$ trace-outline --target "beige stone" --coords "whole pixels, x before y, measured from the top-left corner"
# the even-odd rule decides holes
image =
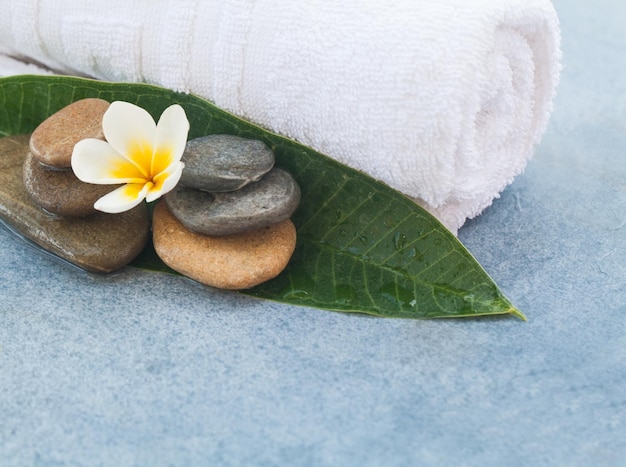
[[[100,185],[85,183],[79,180],[70,169],[61,170],[48,168],[37,161],[29,151],[24,164],[24,186],[36,203],[47,211],[60,216],[71,217],[79,217],[93,214],[97,212],[93,204],[101,197],[114,190],[121,185]]]
[[[34,242],[46,250],[86,270],[97,272],[110,272],[120,268],[132,261],[143,249],[149,237],[150,221],[145,203],[121,214],[108,214],[100,212],[86,217],[74,218],[66,218],[55,216],[44,211],[34,202],[24,187],[22,172],[25,158],[29,150],[29,135],[18,135],[0,139],[0,217],[16,232]]]
[[[206,285],[226,289],[239,290],[253,287],[277,276],[286,266],[294,251],[296,242],[296,229],[292,222],[288,220],[259,230],[233,235],[217,237],[200,234],[188,230],[170,212],[165,202],[161,201],[154,209],[153,218],[153,239],[156,252],[167,265],[180,273]]]
[[[89,98],[74,102],[60,110],[48,118],[35,129],[31,137],[30,144],[31,152],[41,164],[59,168],[67,168],[71,166],[71,154],[76,143],[83,139],[91,138],[104,139],[102,128],[102,118],[110,104],[105,100],[94,98]]]

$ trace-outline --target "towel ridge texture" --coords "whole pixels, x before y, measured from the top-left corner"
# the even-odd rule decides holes
[[[295,139],[389,184],[424,205],[454,232],[468,219],[480,213],[525,167],[546,128],[560,72],[560,35],[557,15],[549,0],[407,0],[389,3],[378,0],[356,0],[351,2],[259,0],[179,0],[175,1],[113,0],[103,3],[78,0],[10,0],[7,14],[0,16],[0,53],[31,59],[54,70],[116,81],[143,81],[202,96],[240,116]]]

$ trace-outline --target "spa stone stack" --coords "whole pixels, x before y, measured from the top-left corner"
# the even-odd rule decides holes
[[[155,251],[173,269],[204,284],[227,289],[243,289],[252,287],[273,278],[285,268],[295,249],[296,231],[290,218],[300,202],[300,189],[289,173],[274,167],[274,154],[263,142],[230,135],[209,135],[188,142],[182,159],[185,164],[178,186],[154,207],[152,228]],[[151,232],[146,202],[118,215],[95,211],[94,202],[120,185],[100,185],[84,183],[75,176],[70,164],[75,143],[87,138],[105,139],[102,129],[102,119],[110,103],[92,98],[78,101],[62,109],[41,123],[18,150],[26,155],[22,168],[24,199],[15,200],[15,206],[27,205],[19,219],[19,230],[46,249],[71,262],[91,271],[109,272],[128,264],[143,250]],[[12,149],[17,141],[6,142]]]
[[[38,126],[31,136],[30,143],[30,151],[24,164],[24,181],[26,189],[37,204],[50,213],[67,217],[81,217],[96,213],[94,206],[95,201],[112,190],[111,185],[95,185],[82,182],[74,174],[71,168],[71,157],[74,145],[82,139],[91,138],[104,140],[102,128],[102,118],[110,103],[100,99],[84,99],[65,107]]]
[[[243,289],[252,287],[273,278],[285,268],[294,250],[296,238],[295,227],[289,219],[300,202],[300,188],[288,172],[274,167],[274,154],[263,142],[230,135],[210,135],[189,141],[182,158],[185,168],[178,186],[155,208],[153,220],[153,233],[155,249],[165,263],[183,274],[208,285],[228,289]]]
[[[75,143],[86,138],[104,139],[102,128],[102,118],[109,105],[105,100],[91,98],[77,101],[53,114],[36,128],[30,138],[23,166],[23,185],[30,198],[22,201],[33,205],[23,211],[31,214],[22,217],[22,229],[32,240],[61,257],[88,270],[99,272],[109,272],[120,268],[132,261],[143,249],[149,237],[150,224],[146,206],[142,205],[120,215],[111,215],[96,211],[93,206],[96,200],[116,188],[116,185],[95,185],[82,182],[74,174],[71,168],[71,156]]]

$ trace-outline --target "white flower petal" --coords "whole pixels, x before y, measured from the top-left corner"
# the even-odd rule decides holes
[[[145,178],[141,178],[141,174],[134,165],[121,155],[115,151],[113,147],[105,141],[94,139],[86,139],[78,142],[74,147],[71,159],[71,166],[74,173],[81,181],[94,184],[115,184],[133,182],[145,182]]]
[[[184,151],[189,130],[189,123],[182,107],[175,104],[165,110],[157,125],[146,110],[126,102],[118,101],[110,105],[103,118],[103,129],[107,142],[92,139],[84,140],[75,145],[72,160],[72,166],[77,177],[85,182],[101,184],[127,183],[101,198],[95,203],[96,209],[110,213],[123,212],[140,204],[144,198],[151,202],[174,188],[180,179],[184,165],[180,160]]]
[[[160,148],[167,148],[170,152],[172,156],[171,163],[180,161],[186,145],[190,125],[183,108],[179,104],[174,104],[167,108],[162,114],[157,125],[155,146],[156,152],[160,152]]]
[[[117,152],[147,170],[151,162],[154,145],[156,141],[156,125],[150,114],[145,110],[133,104],[122,101],[114,101],[109,107],[103,117],[103,131],[106,139]]]
[[[94,205],[95,209],[108,213],[120,213],[131,209],[140,204],[145,198],[149,188],[149,184],[128,184],[118,188],[97,200]]]
[[[169,166],[168,170],[160,174],[156,178],[158,179],[159,183],[151,188],[146,195],[146,201],[151,202],[172,190],[178,183],[181,177],[184,166],[183,162],[177,162]]]

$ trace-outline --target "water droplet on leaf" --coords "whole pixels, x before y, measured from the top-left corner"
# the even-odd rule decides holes
[[[396,232],[394,236],[394,246],[397,251],[399,251],[403,250],[406,242],[406,235],[399,232]]]

